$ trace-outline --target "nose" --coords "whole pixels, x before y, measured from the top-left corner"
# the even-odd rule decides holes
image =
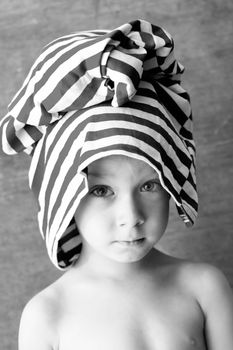
[[[116,222],[119,227],[133,228],[134,227],[139,226],[143,224],[145,220],[143,213],[143,209],[138,200],[138,199],[133,196],[128,195],[130,196],[125,195],[124,198],[121,198],[118,203],[116,210]]]

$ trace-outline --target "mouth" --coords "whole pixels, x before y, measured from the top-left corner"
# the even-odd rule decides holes
[[[143,244],[145,240],[145,238],[138,238],[140,239],[128,240],[120,240],[115,242],[117,243],[124,246],[135,246]]]

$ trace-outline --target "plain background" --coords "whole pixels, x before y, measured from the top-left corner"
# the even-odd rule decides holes
[[[102,28],[111,29],[133,19],[142,18],[167,29],[175,39],[177,57],[185,66],[184,85],[191,95],[194,116],[195,138],[197,146],[198,185],[200,205],[199,217],[195,227],[187,230],[177,215],[174,207],[171,208],[171,218],[167,232],[160,244],[161,249],[178,257],[209,262],[222,269],[233,286],[233,128],[232,106],[233,96],[233,81],[232,77],[233,67],[233,4],[231,0],[103,0],[0,0],[0,119],[4,116],[7,110],[7,105],[22,83],[34,60],[44,45],[59,36],[80,30]],[[58,277],[60,273],[50,263],[37,227],[36,214],[36,205],[28,186],[27,174],[29,163],[27,156],[22,155],[10,157],[0,154],[0,330],[1,348],[5,350],[17,349],[17,335],[20,316],[25,303],[36,293]]]

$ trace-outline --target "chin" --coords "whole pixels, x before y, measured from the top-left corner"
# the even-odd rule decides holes
[[[126,252],[128,251],[121,252],[117,254],[113,254],[109,256],[108,257],[113,261],[115,261],[121,263],[125,263],[125,264],[129,263],[133,263],[141,261],[141,260],[147,256],[152,249],[153,247],[149,248],[151,249],[147,249],[140,252],[136,251],[132,252]]]

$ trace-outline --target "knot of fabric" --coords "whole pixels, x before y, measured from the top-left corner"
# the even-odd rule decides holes
[[[68,111],[78,111],[110,100],[113,107],[123,106],[136,95],[140,80],[155,82],[167,88],[180,81],[180,75],[185,68],[173,57],[173,39],[165,30],[143,20],[136,20],[123,25],[112,31],[105,31],[97,30],[77,33],[60,38],[47,45],[32,67],[23,85],[10,104],[8,113],[1,122],[1,129],[3,133],[2,142],[3,151],[9,155],[23,151],[31,155],[37,142],[43,135],[47,126],[60,119]]]
[[[137,91],[139,83],[142,79],[146,81],[166,79],[166,80],[173,79],[179,80],[179,75],[184,71],[184,67],[174,58],[173,51],[174,45],[173,40],[167,32],[163,29],[144,21],[135,21],[120,27],[115,31],[108,34],[110,40],[105,48],[101,58],[101,72],[102,76],[107,78],[106,84],[113,93],[112,106],[117,107],[121,106],[130,101]]]

